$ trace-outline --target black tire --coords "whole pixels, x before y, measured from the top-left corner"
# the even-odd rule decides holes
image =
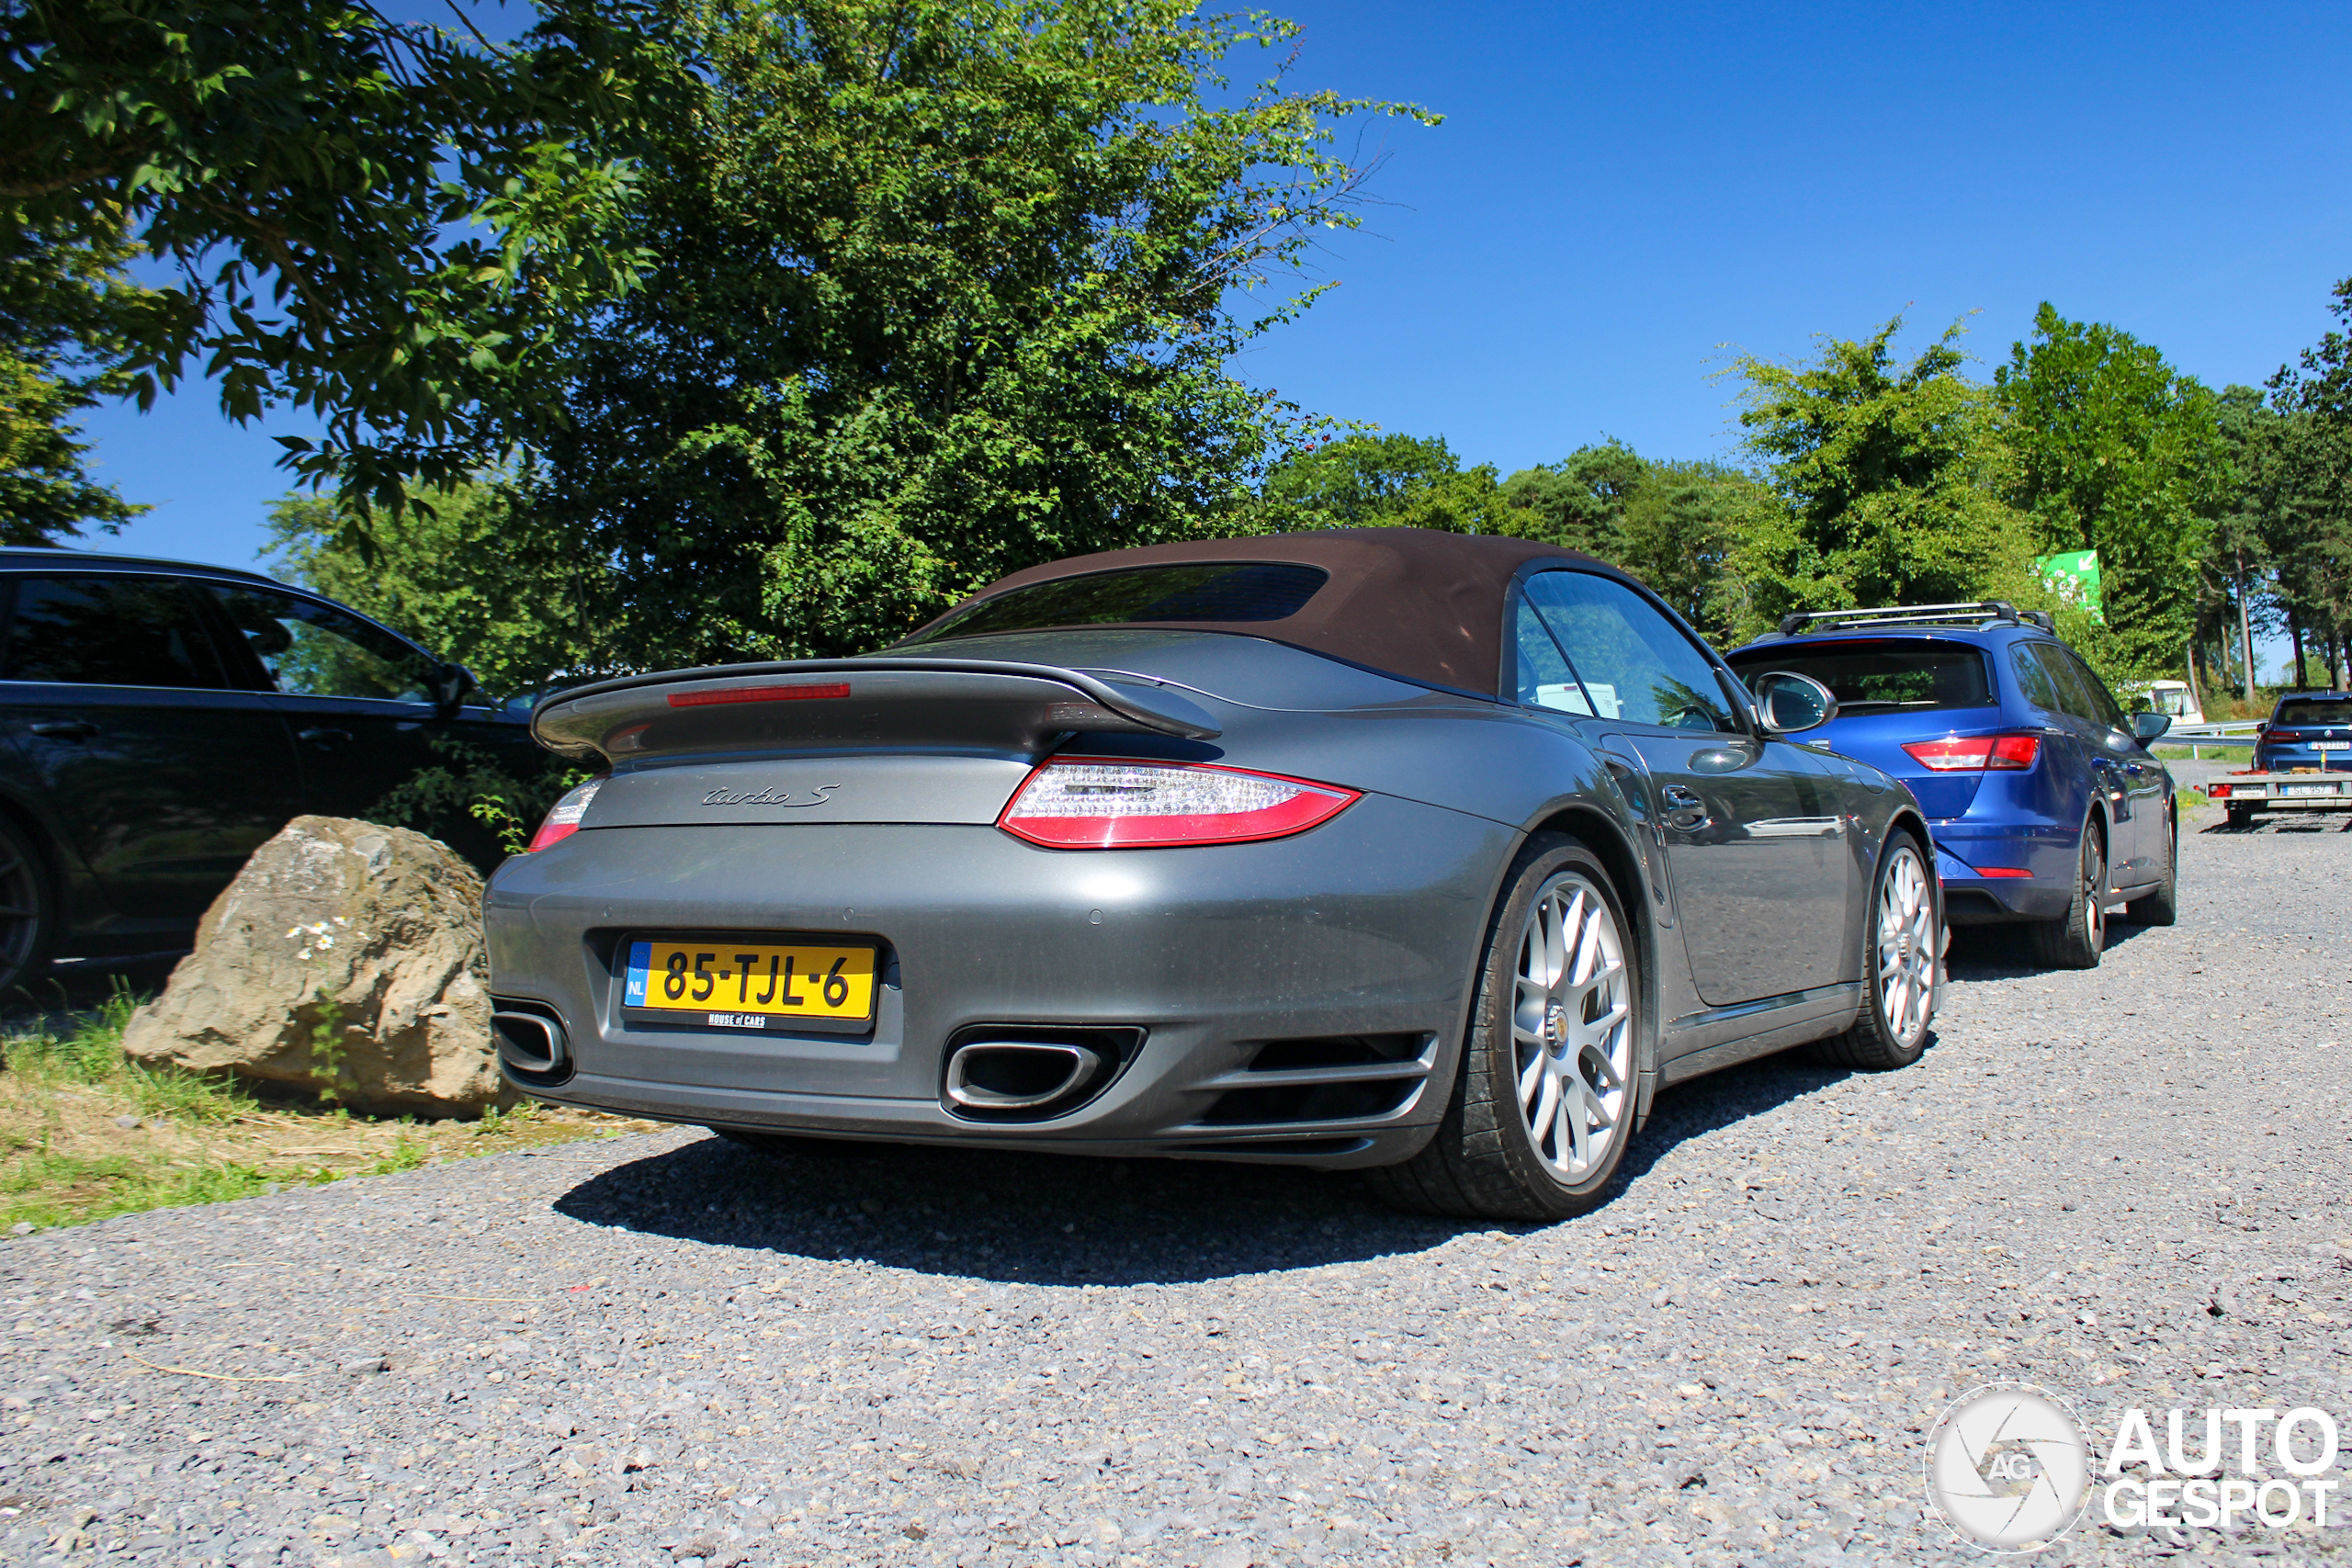
[[[2086,821],[2082,836],[2078,874],[2066,915],[2056,920],[2032,922],[2027,928],[2035,957],[2047,967],[2087,970],[2098,966],[2105,943],[2106,847],[2103,829],[2096,818]]]
[[[1616,1175],[1635,1123],[1645,1023],[1639,949],[1618,892],[1599,858],[1573,837],[1549,832],[1532,838],[1516,859],[1482,952],[1467,1035],[1442,1120],[1431,1143],[1405,1163],[1364,1172],[1370,1190],[1394,1207],[1419,1213],[1540,1223],[1562,1220],[1600,1204]],[[1561,976],[1577,992],[1573,1022],[1553,985],[1535,1029],[1517,1030],[1522,966],[1542,961],[1544,931],[1555,918],[1608,921],[1607,935],[1595,935],[1590,951],[1601,956],[1589,985]],[[1537,1089],[1534,1111],[1520,1098],[1521,1051]],[[1595,1038],[1569,1044],[1589,1029]]]
[[[2241,829],[2252,827],[2256,814],[2251,806],[2243,806],[2233,803],[2227,807],[2229,827]]]
[[[2135,924],[2152,927],[2169,927],[2176,924],[2177,917],[2177,880],[2178,839],[2177,818],[2168,814],[2166,852],[2161,879],[2155,888],[2126,904],[2124,917]]]
[[[1933,896],[1931,863],[1924,847],[1909,832],[1892,835],[1872,884],[1864,919],[1861,976],[1866,997],[1853,1024],[1844,1032],[1815,1043],[1813,1055],[1825,1064],[1851,1070],[1887,1071],[1912,1066],[1923,1053],[1941,984],[1941,930]],[[1883,906],[1892,897],[1897,906],[1892,931]],[[1893,977],[1885,974],[1890,961],[1900,967]]]
[[[0,814],[0,996],[25,993],[48,976],[62,925],[62,908],[50,870],[50,861],[30,832],[8,817]]]

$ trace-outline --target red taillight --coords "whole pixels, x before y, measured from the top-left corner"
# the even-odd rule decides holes
[[[1998,867],[1975,867],[1975,874],[1981,877],[2000,878],[2025,878],[2032,876],[2030,871],[2023,869]]]
[[[720,688],[673,694],[667,697],[669,706],[683,707],[763,702],[843,698],[851,694],[848,682],[805,683]]]
[[[2232,797],[2233,786],[2227,783],[2214,782],[2208,784],[2205,787],[2209,799],[2220,799]]]
[[[1271,774],[1200,765],[1076,758],[1049,761],[1034,770],[999,818],[1000,828],[1032,843],[1057,848],[1172,847],[1233,843],[1285,837],[1316,827],[1360,799],[1362,792]]]
[[[526,852],[537,852],[569,837],[576,831],[588,807],[604,780],[594,779],[574,788],[562,796],[549,811],[529,842]]]
[[[2041,737],[2029,734],[1960,738],[1905,744],[1902,749],[1922,765],[1934,772],[1997,770],[2022,771],[2032,768],[2037,758]]]

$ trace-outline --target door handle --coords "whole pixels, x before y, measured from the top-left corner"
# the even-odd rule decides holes
[[[1697,792],[1684,785],[1669,784],[1661,788],[1660,794],[1668,824],[1679,829],[1687,829],[1704,825],[1707,819],[1706,805]]]
[[[298,732],[298,739],[317,746],[322,750],[330,750],[336,745],[349,742],[353,738],[351,732],[345,729],[328,728],[311,728]]]
[[[65,740],[80,740],[91,738],[98,732],[96,724],[81,720],[35,722],[28,727],[31,734],[47,739]]]

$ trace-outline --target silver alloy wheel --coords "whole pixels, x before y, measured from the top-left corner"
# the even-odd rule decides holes
[[[1881,882],[1877,916],[1877,981],[1882,1016],[1894,1041],[1906,1050],[1922,1035],[1931,1017],[1936,962],[1934,908],[1923,860],[1907,842],[1895,846]]]
[[[1512,1023],[1518,1103],[1533,1151],[1555,1178],[1573,1186],[1605,1163],[1616,1140],[1623,1135],[1632,1078],[1630,982],[1623,935],[1607,901],[1582,874],[1569,870],[1548,880],[1532,901],[1521,934]]]

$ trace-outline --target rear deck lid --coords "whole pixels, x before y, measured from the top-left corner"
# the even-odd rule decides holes
[[[891,658],[732,666],[639,677],[568,691],[543,703],[532,718],[535,738],[560,755],[612,771],[580,820],[582,829],[694,824],[884,823],[983,823],[992,821],[1039,757],[1073,732],[1127,733],[1205,740],[1221,733],[1216,720],[1192,698],[1147,682],[1013,661]]]

